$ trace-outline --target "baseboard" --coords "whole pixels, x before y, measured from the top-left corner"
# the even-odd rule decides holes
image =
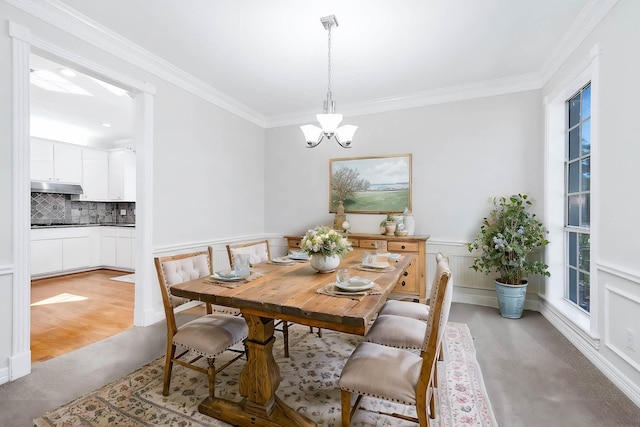
[[[539,305],[539,312],[592,363],[599,370],[611,381],[635,404],[640,407],[640,387],[632,382],[618,369],[599,353],[599,340],[595,340],[579,329],[575,327],[557,310],[547,302],[542,300]]]
[[[8,382],[9,382],[9,368],[5,367],[5,368],[0,369],[0,385],[4,384]]]
[[[489,307],[498,308],[497,296],[495,290],[472,288],[462,286],[454,284],[453,298],[452,302],[470,304]],[[534,294],[526,294],[524,310],[539,311],[540,301]]]
[[[122,271],[124,274],[136,272],[132,269],[120,267],[116,267],[105,265],[101,265],[99,266],[93,266],[84,268],[72,269],[46,273],[39,274],[35,274],[31,275],[31,279],[35,280],[54,277],[72,274],[87,272],[103,269],[106,269],[116,271]]]

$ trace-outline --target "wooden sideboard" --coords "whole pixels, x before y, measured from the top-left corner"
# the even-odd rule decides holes
[[[422,303],[426,303],[426,279],[427,275],[426,266],[426,241],[431,237],[427,235],[405,236],[371,234],[349,233],[348,238],[354,248],[370,249],[375,252],[377,240],[383,240],[387,241],[387,250],[391,253],[412,253],[416,255],[415,259],[407,268],[404,274],[398,281],[393,290],[393,297],[398,298],[414,297]],[[287,241],[288,247],[292,249],[300,248],[301,236],[284,236]]]

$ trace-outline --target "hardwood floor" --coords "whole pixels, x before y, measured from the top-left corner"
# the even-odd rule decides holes
[[[94,271],[31,281],[31,347],[32,363],[47,360],[109,337],[133,327],[134,292],[135,284],[109,279],[127,274],[126,272],[111,270],[98,270]]]

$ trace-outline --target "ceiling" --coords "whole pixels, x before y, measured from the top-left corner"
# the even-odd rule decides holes
[[[143,0],[112,0],[108,1],[62,0],[83,20],[106,33],[116,33],[188,74],[201,83],[233,99],[269,126],[308,119],[320,111],[327,91],[327,33],[319,19],[335,13],[339,26],[332,29],[332,89],[337,111],[349,115],[364,111],[362,106],[405,105],[402,101],[424,102],[438,94],[461,92],[472,88],[511,84],[523,90],[539,88],[564,58],[563,54],[587,35],[580,32],[591,15],[605,0],[336,0],[314,1],[288,0],[193,0],[171,1]]]

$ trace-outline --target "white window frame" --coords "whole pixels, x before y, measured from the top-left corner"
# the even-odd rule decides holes
[[[544,99],[545,109],[545,218],[549,233],[550,244],[546,247],[546,260],[551,276],[547,281],[545,292],[540,296],[550,308],[566,322],[596,346],[600,336],[598,320],[600,308],[597,273],[599,230],[599,125],[600,60],[601,49],[598,43],[589,52],[589,57],[569,75],[565,82],[560,84]],[[591,186],[590,221],[590,280],[591,286],[589,314],[565,298],[566,283],[565,264],[567,250],[565,238],[565,173],[564,169],[566,134],[566,101],[590,82],[591,84]]]

